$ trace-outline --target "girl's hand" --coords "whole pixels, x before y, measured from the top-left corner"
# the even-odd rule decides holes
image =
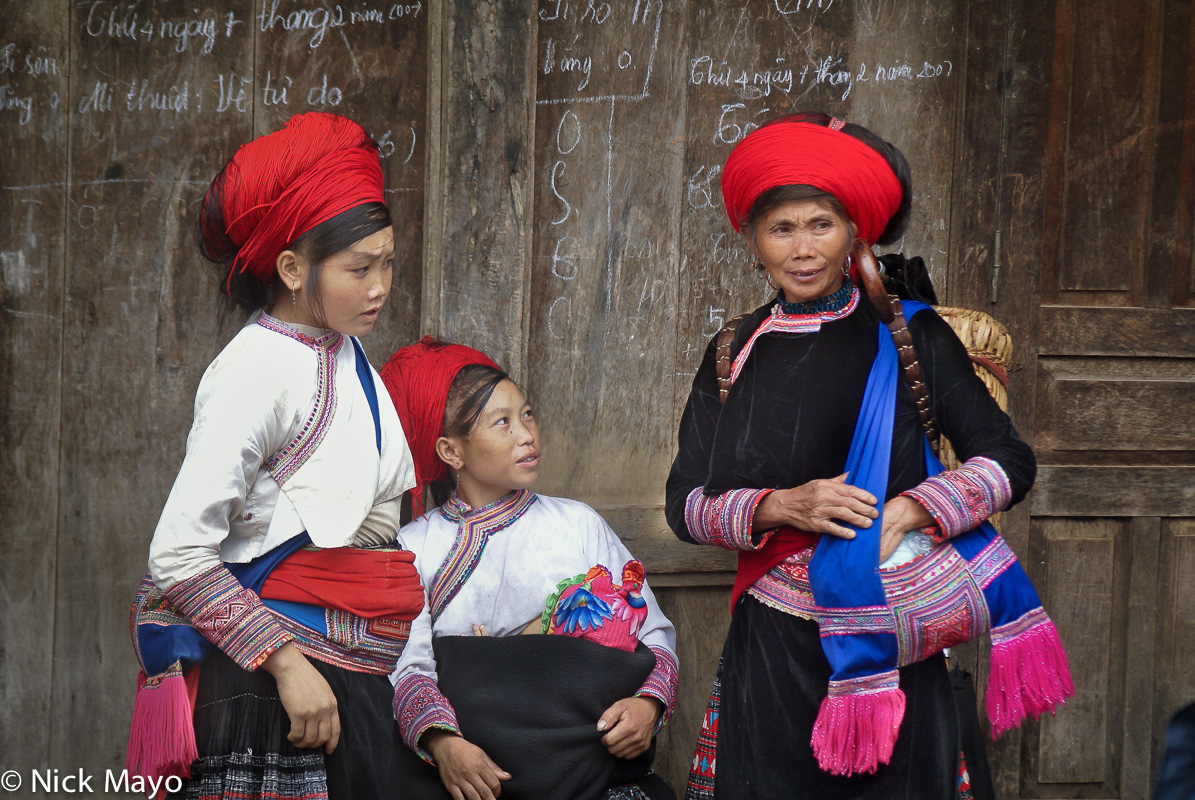
[[[598,731],[609,731],[600,740],[610,753],[617,758],[632,759],[644,753],[650,746],[655,727],[664,710],[663,705],[658,699],[643,697],[631,697],[617,701],[603,713],[597,724]]]
[[[312,748],[323,747],[326,754],[331,754],[338,745],[340,726],[336,699],[325,679],[293,644],[288,642],[270,655],[262,665],[276,680],[280,700],[291,721],[291,731],[286,738],[298,748]]]
[[[848,539],[854,538],[855,532],[834,521],[839,520],[861,528],[870,528],[872,520],[878,516],[875,506],[877,501],[870,493],[846,483],[847,473],[828,480],[818,479],[791,489],[773,491],[764,498],[756,508],[752,521],[753,531],[764,531],[785,525],[804,531],[828,534]]]
[[[934,519],[923,506],[911,497],[897,496],[886,502],[883,508],[883,519],[880,542],[879,563],[883,563],[895,550],[908,532],[934,523]]]
[[[436,763],[443,784],[454,800],[494,800],[501,795],[501,781],[510,780],[512,776],[497,766],[482,749],[472,744],[457,734],[442,730],[430,730],[422,738],[423,747],[429,751]]]

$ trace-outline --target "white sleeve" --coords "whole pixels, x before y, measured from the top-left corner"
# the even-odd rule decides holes
[[[257,373],[248,384],[236,368],[224,368],[217,362],[208,368],[197,392],[194,420],[188,437],[185,457],[164,507],[150,546],[149,571],[158,587],[167,591],[179,582],[220,564],[220,544],[229,534],[231,517],[239,515],[264,460],[284,446],[290,420],[285,419],[287,404],[270,378]]]

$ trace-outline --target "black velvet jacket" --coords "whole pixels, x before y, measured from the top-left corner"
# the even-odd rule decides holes
[[[708,346],[693,383],[679,431],[678,451],[667,482],[666,516],[677,537],[693,543],[684,518],[686,497],[699,486],[709,495],[742,488],[789,488],[842,474],[877,345],[878,318],[863,297],[848,316],[822,324],[820,332],[801,334],[770,332],[759,337],[723,405],[719,405],[713,340]],[[1011,485],[1013,505],[1021,500],[1032,486],[1037,471],[1034,456],[976,374],[961,342],[946,322],[928,310],[910,319],[909,326],[929,391],[935,420],[961,461],[983,455],[1001,465]],[[922,451],[923,431],[908,383],[899,377],[887,500],[916,485],[926,478]],[[739,325],[732,350],[734,356],[769,314],[775,301],[759,308]]]

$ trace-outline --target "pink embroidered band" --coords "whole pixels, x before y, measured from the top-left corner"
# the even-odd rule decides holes
[[[752,518],[757,506],[773,489],[738,489],[715,495],[706,495],[702,487],[698,487],[688,494],[685,509],[685,522],[690,534],[697,542],[733,550],[757,550],[763,543],[763,539],[757,543],[752,540]]]
[[[648,645],[657,658],[655,666],[642,686],[636,693],[636,697],[652,697],[661,701],[664,706],[664,712],[656,726],[657,732],[671,717],[675,710],[679,687],[679,670],[676,658],[672,653],[663,647]]]
[[[430,676],[414,673],[400,678],[395,687],[393,709],[404,743],[424,761],[435,764],[427,751],[418,745],[422,735],[433,728],[460,733],[454,709],[440,691],[435,681]]]
[[[995,460],[984,457],[977,457],[968,460],[957,469],[940,473],[902,494],[918,501],[934,518],[940,531],[933,534],[935,539],[942,541],[974,529],[995,513],[1004,510],[1009,504],[1012,492],[1006,473]]]
[[[218,647],[244,669],[253,671],[275,651],[293,638],[279,623],[254,592],[243,587],[224,565],[217,565],[197,575],[179,582],[164,594],[172,605],[206,638]]]

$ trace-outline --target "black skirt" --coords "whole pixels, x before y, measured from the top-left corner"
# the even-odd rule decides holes
[[[714,793],[718,800],[759,800],[770,797],[797,800],[955,800],[958,791],[959,735],[951,682],[942,654],[900,669],[900,686],[906,697],[906,710],[891,761],[872,774],[837,777],[820,769],[810,746],[813,726],[823,698],[827,695],[831,669],[820,644],[817,623],[770,608],[749,595],[744,595],[735,611],[724,647],[721,676],[721,712],[717,733]]]
[[[321,749],[297,749],[286,738],[291,725],[278,695],[275,679],[263,669],[248,673],[219,650],[202,662],[193,717],[199,756],[179,796],[194,800],[215,800],[219,798],[295,798],[343,800],[401,800],[399,757],[405,749],[392,714],[393,689],[387,676],[353,672],[313,659],[308,659],[328,683],[337,701],[341,732],[338,746],[330,756]]]

